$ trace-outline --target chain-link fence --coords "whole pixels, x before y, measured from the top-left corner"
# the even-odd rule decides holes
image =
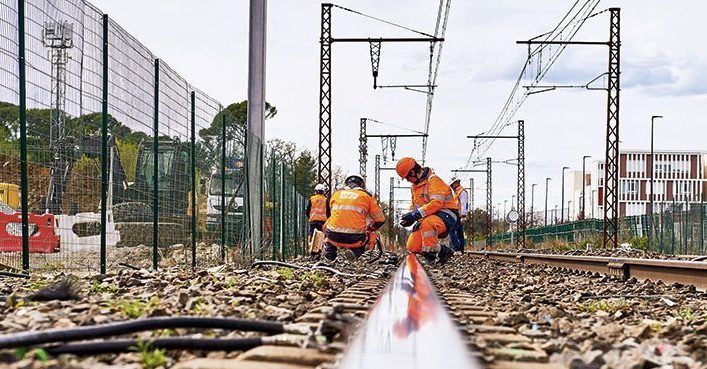
[[[17,269],[64,269],[104,272],[121,264],[136,267],[203,267],[258,257],[254,252],[276,244],[274,256],[287,257],[301,252],[303,197],[296,191],[290,176],[279,174],[266,195],[279,196],[270,208],[277,209],[279,219],[269,219],[271,232],[263,236],[261,248],[248,243],[252,236],[247,228],[248,210],[244,206],[245,185],[259,185],[260,178],[245,180],[246,143],[245,102],[223,106],[217,100],[200,91],[97,8],[83,0],[0,0],[0,200],[0,265]],[[262,155],[263,142],[251,140],[252,155]]]
[[[668,254],[701,255],[707,251],[705,247],[705,237],[707,237],[707,203],[674,203],[657,203],[655,207],[656,211],[651,221],[651,217],[647,215],[622,217],[619,221],[619,243],[630,243],[635,248]],[[582,245],[590,243],[596,246],[600,245],[602,241],[603,223],[602,219],[586,219],[579,221],[569,222],[542,227],[528,228],[526,232],[527,243],[533,244],[557,242]],[[501,243],[510,243],[511,233],[494,234],[490,240],[490,244]]]

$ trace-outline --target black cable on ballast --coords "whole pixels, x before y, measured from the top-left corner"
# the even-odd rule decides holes
[[[52,356],[56,356],[64,354],[70,354],[82,356],[102,354],[134,352],[141,342],[145,342],[149,343],[150,347],[155,349],[178,350],[225,351],[242,351],[263,345],[264,338],[259,337],[251,338],[224,338],[220,339],[206,338],[171,337],[169,338],[161,338],[150,340],[124,339],[120,340],[88,342],[64,344],[46,347],[42,349]]]
[[[289,263],[277,261],[263,260],[259,261],[256,261],[251,264],[251,267],[253,267],[265,265],[275,265],[284,267],[288,267],[298,269],[308,269],[307,267]]]
[[[0,271],[0,276],[12,277],[19,278],[23,278],[27,279],[31,278],[31,276],[27,274],[10,272],[2,271]]]
[[[269,334],[291,333],[298,334],[306,334],[310,332],[300,326],[278,322],[224,318],[198,317],[153,317],[91,326],[87,326],[63,329],[51,329],[40,331],[32,331],[0,335],[0,349],[13,348],[56,342],[63,342],[99,338],[125,334],[148,330],[186,328],[219,329],[258,332]]]
[[[121,266],[134,270],[138,271],[142,269],[141,268],[125,263],[118,263],[119,266]]]

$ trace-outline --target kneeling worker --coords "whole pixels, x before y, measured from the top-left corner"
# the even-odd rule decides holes
[[[345,188],[334,193],[331,198],[330,203],[331,214],[324,226],[325,231],[324,255],[329,261],[336,258],[338,248],[345,248],[350,250],[357,259],[365,252],[368,242],[369,234],[379,229],[385,222],[385,217],[376,198],[366,191],[363,177],[359,174],[352,174],[347,176],[344,182]]]
[[[433,263],[438,256],[440,264],[446,263],[454,253],[448,246],[439,244],[439,238],[445,238],[458,222],[459,216],[454,198],[450,187],[428,167],[421,167],[414,158],[404,157],[397,162],[396,169],[397,174],[411,183],[413,210],[403,215],[400,224],[404,227],[408,227],[414,224],[413,230],[407,241],[407,248],[409,252],[422,254],[428,262]]]

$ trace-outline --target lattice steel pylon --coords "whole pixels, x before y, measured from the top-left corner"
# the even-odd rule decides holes
[[[619,165],[619,114],[620,74],[620,8],[610,8],[609,66],[608,71],[606,151],[605,170],[604,211],[603,238],[603,246],[616,248],[618,239],[618,187]]]
[[[370,52],[372,69],[373,83],[373,88],[376,89],[377,87],[377,80],[380,62],[380,57],[381,41],[369,41],[370,48]]]
[[[365,181],[366,177],[367,161],[367,131],[366,127],[367,123],[367,118],[360,118],[360,123],[359,146],[359,173],[363,176]]]
[[[395,206],[394,193],[395,186],[394,177],[390,177],[389,201],[388,202],[388,220],[387,218],[388,225],[389,249],[392,249],[393,238],[394,222],[394,216],[395,212],[394,210]]]
[[[492,204],[492,160],[489,156],[486,159],[486,176],[487,174],[486,183],[486,200],[487,218],[488,222],[487,227],[487,240],[489,240],[492,233],[492,209],[493,211]]]
[[[332,4],[324,2],[321,6],[320,67],[320,100],[319,143],[318,178],[319,183],[323,183],[327,185],[328,192],[332,190],[331,175],[332,171],[331,148],[331,66],[331,45],[332,41],[331,32],[331,14]]]
[[[526,224],[525,203],[525,165],[524,142],[525,139],[524,134],[524,120],[518,120],[518,164],[517,171],[518,169],[517,178],[517,207],[519,215],[518,224],[518,236],[516,239],[516,245],[520,248],[525,248],[525,235],[527,223]]]
[[[380,155],[376,154],[378,155],[375,155],[375,171],[374,186],[375,184],[374,191],[375,196],[378,200],[380,197]]]

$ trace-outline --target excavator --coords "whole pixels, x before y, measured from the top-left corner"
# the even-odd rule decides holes
[[[30,252],[42,253],[57,252],[61,250],[77,251],[95,248],[100,242],[100,212],[79,212],[67,208],[63,202],[75,161],[84,156],[95,159],[101,158],[101,141],[99,137],[89,136],[78,139],[67,137],[52,145],[55,154],[51,166],[49,187],[46,198],[44,214],[30,214]],[[109,177],[107,228],[107,246],[150,244],[153,215],[152,206],[154,197],[153,174],[154,152],[152,140],[139,143],[134,182],[128,182],[114,137],[108,139]],[[157,170],[158,184],[159,217],[158,230],[176,240],[180,240],[187,213],[191,188],[189,147],[188,143],[168,138],[159,138],[158,143],[158,166]],[[0,185],[0,201],[0,252],[21,251],[21,212],[8,201],[20,197],[14,192],[20,190],[17,185],[6,186]]]

